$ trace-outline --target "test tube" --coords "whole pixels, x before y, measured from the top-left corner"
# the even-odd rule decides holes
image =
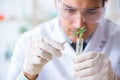
[[[76,55],[80,55],[83,51],[83,45],[84,39],[82,38],[77,38],[76,45]]]

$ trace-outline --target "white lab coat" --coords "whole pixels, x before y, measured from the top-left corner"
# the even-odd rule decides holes
[[[90,39],[84,51],[85,52],[91,51],[95,51],[107,54],[109,57],[109,58],[111,61],[113,69],[114,70],[116,74],[120,76],[120,26],[117,25],[108,20],[102,20],[102,22],[98,25],[96,30]],[[12,61],[8,77],[9,79],[10,80],[16,80],[16,78],[20,73],[23,67],[24,59],[25,58],[24,53],[26,45],[30,40],[36,36],[38,37],[42,36],[46,36],[59,42],[62,42],[66,40],[66,37],[59,24],[59,19],[57,18],[47,22],[40,25],[34,29],[30,31],[29,31],[21,36],[21,37],[18,41],[16,45],[12,59]],[[72,62],[74,55],[75,57],[75,52],[72,47],[71,47],[69,43],[66,43],[65,46],[65,50],[62,51],[62,57],[58,58],[54,57],[52,61],[48,62],[43,68],[38,77],[38,80],[75,80],[72,76],[72,70],[73,62]]]

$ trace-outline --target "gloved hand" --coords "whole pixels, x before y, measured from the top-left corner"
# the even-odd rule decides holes
[[[49,61],[51,60],[53,56],[61,57],[59,56],[61,56],[61,52],[60,51],[64,49],[64,46],[62,44],[52,40],[45,37],[41,37],[43,38],[35,38],[35,39],[30,41],[27,46],[25,54],[24,70],[24,72],[26,72],[33,75],[39,74],[39,73],[44,65]]]
[[[107,55],[95,52],[87,52],[89,53],[84,53],[78,56],[75,56],[74,61],[73,59],[75,66],[74,64],[73,71],[73,76],[77,78],[79,80],[120,80],[118,79],[117,78],[117,74],[116,76],[112,69],[110,60],[109,59],[107,56]]]

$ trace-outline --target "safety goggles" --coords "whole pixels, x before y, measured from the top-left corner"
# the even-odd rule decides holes
[[[101,7],[92,8],[88,9],[84,9],[76,8],[69,6],[63,3],[62,2],[61,0],[57,0],[57,8],[59,16],[69,21],[72,21],[78,18],[82,18],[83,21],[89,23],[99,23],[102,19],[104,16],[105,11],[105,7],[99,8]]]

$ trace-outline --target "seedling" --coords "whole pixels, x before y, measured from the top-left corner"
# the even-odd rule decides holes
[[[84,39],[82,38],[85,31],[86,31],[85,27],[82,27],[74,31],[74,35],[77,37],[76,46],[76,54],[79,55],[82,53],[83,49],[83,45]]]
[[[74,34],[77,38],[78,37],[82,38],[83,35],[86,30],[85,27],[80,27],[82,28],[78,28],[77,30],[74,30]]]

